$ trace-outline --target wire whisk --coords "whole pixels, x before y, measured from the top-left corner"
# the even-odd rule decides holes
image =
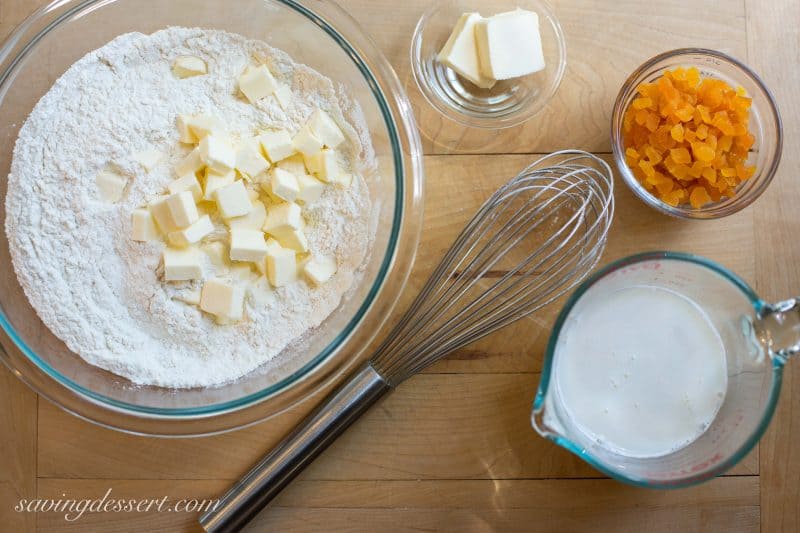
[[[334,393],[246,475],[224,495],[217,507],[199,518],[206,531],[238,531],[368,408],[400,383],[455,350],[540,309],[577,285],[601,259],[614,210],[612,170],[606,162],[590,153],[574,150],[555,152],[536,161],[491,196],[462,231],[405,314],[365,366]]]

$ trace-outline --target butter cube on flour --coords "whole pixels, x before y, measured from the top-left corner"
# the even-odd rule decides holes
[[[302,219],[300,206],[294,203],[288,202],[272,206],[268,209],[267,216],[263,229],[266,232],[274,236],[278,237],[293,230],[302,229]]]
[[[271,130],[260,134],[259,139],[262,148],[271,162],[276,163],[290,156],[295,153],[295,149],[293,145],[291,137],[286,130]]]
[[[437,60],[480,88],[490,88],[495,84],[495,80],[490,77],[485,76],[481,73],[475,37],[475,28],[477,23],[483,19],[479,13],[462,13],[444,46],[437,56]]]
[[[159,233],[154,220],[149,210],[139,208],[141,209],[135,209],[132,214],[132,221],[131,238],[136,241],[145,242],[158,239]]]
[[[162,232],[167,233],[180,229],[179,228],[173,217],[167,201],[171,196],[160,196],[149,203],[148,209]]]
[[[475,35],[481,72],[484,76],[499,80],[514,78],[543,70],[545,66],[537,14],[533,12],[520,9],[498,14],[478,22],[475,27]]]
[[[278,167],[295,175],[298,176],[308,173],[305,165],[304,158],[301,154],[296,154],[281,161],[277,165]]]
[[[258,262],[263,261],[267,253],[267,247],[264,234],[261,230],[241,229],[231,229],[231,239],[230,256],[231,260],[238,261]]]
[[[303,271],[307,279],[317,286],[322,284],[329,280],[335,273],[337,269],[337,265],[334,259],[324,256],[315,256],[310,259],[304,264]]]
[[[189,226],[199,218],[199,214],[191,192],[185,191],[179,193],[170,195],[165,201],[175,224],[178,228],[184,228]]]
[[[236,169],[244,175],[253,178],[266,171],[269,167],[269,162],[265,159],[261,153],[260,143],[259,139],[249,139],[240,144],[236,156]]]
[[[266,220],[266,209],[263,203],[257,199],[252,201],[252,210],[246,215],[227,220],[230,230],[239,229],[261,230]]]
[[[270,172],[270,180],[269,185],[272,193],[285,201],[291,202],[295,200],[300,192],[298,182],[295,176],[291,173],[279,168],[273,168]]]
[[[205,282],[203,285],[200,304],[200,308],[204,311],[226,321],[236,321],[241,319],[243,315],[244,299],[245,294],[244,289],[217,279],[212,279]]]
[[[296,176],[297,184],[298,182],[299,192],[297,196],[297,200],[302,202],[307,205],[316,202],[323,194],[325,186],[321,181],[310,175],[304,173]]]
[[[207,168],[205,175],[205,183],[203,199],[207,201],[215,201],[215,192],[222,187],[233,184],[236,179],[236,172],[233,170],[223,173],[217,173]]]
[[[208,215],[204,215],[187,227],[183,229],[168,233],[168,239],[171,244],[178,247],[185,247],[198,242],[214,231],[214,227]]]
[[[132,158],[144,168],[146,172],[149,172],[159,164],[164,157],[163,153],[153,149],[148,149],[137,153]]]
[[[281,232],[275,237],[282,247],[291,249],[298,253],[304,253],[309,250],[307,238],[301,229],[290,229]]]
[[[236,152],[228,139],[216,134],[210,134],[201,140],[198,147],[200,156],[204,164],[216,172],[223,173],[235,168],[236,164]]]
[[[122,198],[127,182],[127,178],[111,170],[107,169],[99,172],[95,178],[99,196],[101,200],[111,203],[117,202]]]
[[[164,277],[166,281],[182,281],[202,278],[202,269],[200,255],[199,251],[195,248],[179,249],[165,248],[162,255],[164,267]]]
[[[293,94],[290,88],[286,85],[280,84],[276,89],[274,93],[277,100],[279,104],[283,110],[287,110],[291,104],[293,99]]]
[[[345,140],[344,134],[334,120],[325,112],[317,108],[312,114],[307,122],[313,135],[326,146],[330,148],[335,148]]]
[[[330,183],[336,181],[341,171],[336,154],[333,150],[326,148],[313,156],[306,158],[306,165],[309,170],[322,180]]]
[[[200,171],[206,166],[202,159],[199,149],[195,148],[176,165],[175,170],[175,174],[180,177]]]
[[[179,78],[184,79],[190,77],[206,74],[207,72],[207,66],[204,60],[195,56],[179,56],[173,61],[172,68],[174,74]]]
[[[177,179],[168,184],[168,189],[171,194],[175,194],[186,191],[190,192],[195,202],[202,200],[202,190],[199,182],[194,173],[189,173],[180,178]]]
[[[271,241],[268,245],[268,249],[266,257],[266,263],[267,277],[271,285],[275,287],[281,287],[289,284],[296,280],[297,276],[297,268],[296,255],[294,251],[283,247],[274,241]]]
[[[220,119],[215,116],[204,114],[198,114],[196,115],[179,115],[177,119],[177,126],[180,136],[179,140],[183,143],[193,144],[198,143],[201,139],[210,134],[224,135],[226,129],[224,124]]]
[[[258,66],[248,66],[239,78],[239,87],[241,91],[250,102],[254,104],[259,100],[273,93],[277,87],[277,82],[265,64]]]
[[[249,197],[248,192],[241,180],[228,185],[224,186],[215,191],[215,197],[219,211],[223,218],[232,218],[248,214],[252,208],[252,204]]]
[[[321,140],[317,138],[310,128],[308,124],[306,124],[297,132],[292,140],[292,143],[295,149],[306,157],[310,157],[316,155],[323,148],[324,144]]]

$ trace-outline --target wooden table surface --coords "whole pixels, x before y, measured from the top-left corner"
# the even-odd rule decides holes
[[[557,308],[552,308],[460,351],[405,384],[336,443],[254,523],[254,530],[299,531],[343,530],[558,531],[800,531],[800,393],[800,370],[789,364],[776,418],[757,450],[727,475],[691,489],[661,492],[632,488],[608,479],[568,453],[538,437],[529,425],[529,411],[541,368],[543,347]],[[795,175],[800,162],[800,99],[797,92],[800,57],[800,3],[796,0],[616,0],[553,0],[568,41],[568,66],[562,87],[546,112],[524,125],[499,132],[470,130],[445,121],[423,101],[409,73],[408,47],[414,24],[430,0],[381,1],[343,0],[345,7],[368,30],[394,66],[412,100],[424,140],[427,179],[424,234],[409,290],[416,289],[476,207],[497,187],[542,152],[576,147],[608,155],[611,104],[625,76],[644,60],[661,51],[686,46],[709,47],[733,54],[754,68],[775,92],[784,120],[785,140],[781,170],[770,188],[752,207],[721,221],[681,222],[657,214],[636,200],[620,182],[617,190],[618,210],[603,262],[649,248],[700,252],[736,271],[769,301],[800,293],[800,186]],[[216,437],[179,440],[134,437],[93,426],[61,411],[31,391],[0,365],[0,530],[196,531],[194,515],[99,513],[68,523],[57,513],[15,513],[13,507],[20,498],[50,497],[99,498],[111,487],[115,497],[211,497],[219,494],[319,400],[319,395],[280,417],[248,429]],[[4,36],[44,0],[0,0],[0,36]]]

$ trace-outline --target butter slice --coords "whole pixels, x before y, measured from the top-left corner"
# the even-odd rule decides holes
[[[322,142],[326,146],[330,148],[334,148],[340,145],[346,139],[341,130],[334,120],[325,112],[317,108],[312,114],[308,120],[309,127],[314,136]]]
[[[202,75],[207,73],[207,66],[204,60],[195,56],[179,56],[173,61],[172,68],[173,73],[178,77],[182,79],[195,76]]]
[[[296,177],[291,173],[279,168],[273,168],[270,172],[270,190],[273,194],[286,201],[293,202],[301,192]]]
[[[168,189],[171,194],[174,194],[186,191],[190,192],[195,202],[202,200],[202,190],[199,181],[194,173],[189,173],[182,177],[172,181],[168,186]]]
[[[545,66],[537,13],[526,10],[519,9],[512,11],[498,14],[478,22],[475,28],[475,35],[481,72],[484,76],[499,80],[503,80],[523,76],[543,70]]]
[[[180,229],[174,219],[167,203],[169,196],[160,196],[149,203],[148,208],[152,216],[163,233],[167,233]]]
[[[140,208],[134,210],[132,214],[132,221],[131,238],[136,241],[145,242],[155,240],[160,236],[154,220],[149,210]]]
[[[237,160],[235,151],[229,140],[217,134],[212,133],[203,138],[199,144],[198,149],[201,159],[206,166],[219,173],[223,173],[235,168]]]
[[[260,135],[259,139],[262,149],[272,163],[276,163],[285,159],[295,153],[295,149],[292,142],[292,138],[286,130],[270,130]]]
[[[199,218],[199,214],[191,192],[187,191],[169,195],[166,200],[166,204],[169,210],[175,225],[179,228],[185,228],[195,222]]]
[[[246,215],[251,211],[252,205],[246,188],[241,180],[228,185],[224,186],[215,191],[214,195],[217,203],[218,208],[222,217],[227,219],[236,217]]]
[[[95,179],[100,199],[106,202],[113,203],[117,202],[122,198],[127,182],[127,178],[109,169],[106,169],[99,172]]]
[[[296,255],[294,251],[283,247],[272,239],[268,244],[268,249],[266,257],[266,263],[267,277],[271,285],[275,287],[281,287],[289,284],[296,280],[297,276],[297,268]]]
[[[195,148],[175,166],[175,173],[180,177],[200,171],[206,166],[202,159],[199,149]]]
[[[293,98],[293,94],[290,88],[287,85],[279,84],[274,93],[274,94],[279,104],[283,110],[287,110],[290,106],[292,102]]]
[[[168,233],[168,239],[171,244],[178,247],[186,247],[199,242],[205,237],[214,231],[214,226],[210,219],[209,215],[204,215],[187,227],[183,229]]]
[[[165,248],[163,252],[164,276],[166,281],[182,281],[202,278],[202,269],[199,251],[195,248],[179,249]]]
[[[204,311],[226,321],[237,321],[241,319],[243,315],[244,299],[245,294],[244,289],[217,279],[212,279],[205,282],[203,286],[200,304],[200,308]]]
[[[254,104],[259,100],[273,93],[277,88],[278,84],[266,65],[261,65],[257,66],[248,66],[239,78],[239,87],[241,91],[250,102]]]
[[[450,68],[480,88],[491,88],[496,82],[491,76],[485,76],[481,72],[476,46],[475,31],[476,24],[483,19],[480,14],[475,12],[462,14],[451,33],[444,46],[437,56],[437,60]]]
[[[280,236],[294,230],[302,229],[302,219],[300,206],[294,203],[288,202],[269,207],[267,214],[267,218],[263,227],[264,231],[276,237]]]
[[[292,139],[292,143],[295,149],[307,157],[312,157],[322,150],[324,143],[314,135],[308,124],[302,126]]]
[[[203,199],[207,201],[215,201],[215,192],[219,189],[223,187],[234,183],[236,179],[236,172],[233,170],[223,173],[217,173],[210,169],[207,169],[205,175],[204,192]]]
[[[263,156],[261,152],[261,148],[259,139],[249,139],[239,145],[236,156],[236,168],[240,173],[249,177],[253,178],[266,171],[269,167],[269,163]]]
[[[297,196],[297,200],[302,202],[307,205],[314,203],[322,196],[325,187],[324,183],[314,177],[304,173],[296,176],[296,180],[299,188],[299,192]]]
[[[241,229],[231,229],[230,259],[234,261],[245,261],[257,263],[264,260],[267,253],[267,247],[264,234],[261,230]]]
[[[337,265],[334,259],[324,256],[315,256],[308,260],[303,267],[303,272],[309,281],[318,286],[326,282],[334,275],[337,270]]]

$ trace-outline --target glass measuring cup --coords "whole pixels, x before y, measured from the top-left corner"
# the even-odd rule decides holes
[[[586,280],[570,297],[557,319],[548,344],[541,378],[532,413],[532,424],[539,434],[572,452],[605,474],[631,484],[653,488],[681,487],[701,482],[721,474],[742,459],[758,441],[770,422],[779,395],[783,368],[790,357],[800,352],[800,299],[791,299],[773,305],[762,301],[747,284],[730,271],[702,257],[675,252],[650,252],[625,258],[608,265]],[[684,447],[664,456],[643,458],[625,456],[608,449],[586,434],[572,422],[561,398],[554,374],[560,333],[567,319],[590,301],[605,298],[615,291],[634,286],[648,286],[667,289],[687,297],[701,307],[718,332],[725,348],[728,382],[725,398],[714,420],[702,435]]]

